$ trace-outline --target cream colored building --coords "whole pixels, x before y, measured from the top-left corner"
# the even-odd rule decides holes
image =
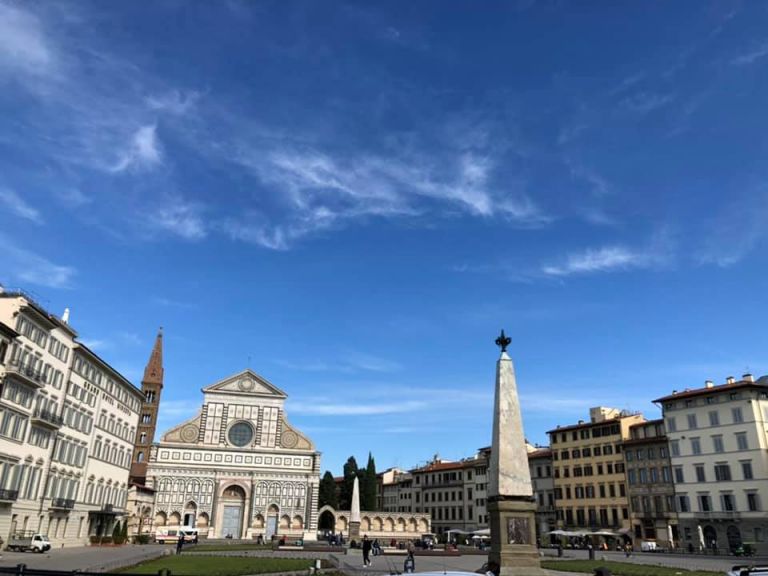
[[[609,530],[615,533],[630,534],[629,506],[625,477],[625,466],[622,451],[622,442],[630,437],[630,426],[646,421],[641,414],[631,414],[611,408],[598,407],[590,409],[590,420],[567,426],[561,426],[549,431],[554,470],[555,499],[558,527],[564,529]]]
[[[751,543],[762,555],[768,552],[768,375],[755,381],[751,374],[745,374],[739,382],[730,376],[723,385],[714,385],[710,380],[701,388],[678,391],[654,401],[662,408],[669,445],[681,542],[683,547],[698,549],[702,544],[708,548],[716,547],[723,551],[731,551],[744,543]]]
[[[285,412],[286,393],[249,369],[229,377],[203,389],[203,404],[197,416],[165,433],[152,448],[147,474],[147,486],[155,490],[155,528],[165,525],[198,526],[202,535],[213,538],[251,538],[281,535],[316,540],[320,455],[311,440],[289,424]]]
[[[0,367],[2,390],[0,398],[0,535],[5,540],[15,531],[36,531],[47,533],[54,546],[87,544],[89,535],[110,535],[115,520],[124,513],[132,440],[138,420],[141,392],[96,354],[77,341],[77,334],[68,323],[68,312],[58,319],[25,295],[17,292],[0,292],[0,323],[15,330],[19,335],[6,342],[7,349]]]

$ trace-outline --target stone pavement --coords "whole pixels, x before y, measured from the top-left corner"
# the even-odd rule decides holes
[[[171,552],[173,547],[152,544],[140,546],[129,545],[117,547],[101,547],[97,546],[71,547],[60,549],[53,549],[43,554],[31,552],[17,552],[3,551],[0,557],[0,566],[14,566],[20,564],[26,564],[29,568],[59,570],[77,570],[99,572],[111,570],[152,558]]]

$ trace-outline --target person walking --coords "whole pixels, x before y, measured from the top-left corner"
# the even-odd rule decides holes
[[[176,554],[179,555],[183,552],[182,551],[184,543],[184,535],[180,533],[177,540],[176,550]]]
[[[370,554],[372,547],[372,543],[365,534],[362,543],[363,562],[365,567],[371,566]]]

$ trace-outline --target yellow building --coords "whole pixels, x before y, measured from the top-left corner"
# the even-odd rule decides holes
[[[625,478],[625,466],[622,451],[622,442],[630,437],[630,426],[646,421],[642,414],[625,412],[613,408],[597,407],[590,409],[590,421],[567,426],[561,426],[549,431],[554,470],[556,510],[558,527],[565,530],[586,532],[609,531],[615,533],[628,534],[630,530],[629,507]]]

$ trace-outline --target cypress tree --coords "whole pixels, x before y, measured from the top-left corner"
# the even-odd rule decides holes
[[[369,451],[369,456],[363,479],[361,479],[361,509],[368,511],[375,511],[377,508],[377,476],[375,462],[371,453]]]
[[[120,543],[124,543],[128,542],[128,522],[127,518],[126,518],[123,523],[121,534],[121,538],[122,542]]]
[[[319,491],[318,495],[319,499],[319,506],[322,507],[328,505],[335,509],[338,509],[339,505],[338,497],[336,489],[336,484],[333,475],[330,471],[326,471],[321,480],[319,486]]]
[[[120,544],[121,536],[122,531],[121,530],[120,522],[119,521],[115,523],[112,534],[112,543],[115,544]]]
[[[339,498],[339,507],[343,510],[350,510],[353,490],[354,479],[358,474],[358,467],[354,456],[350,456],[344,465],[343,470],[344,479]]]

